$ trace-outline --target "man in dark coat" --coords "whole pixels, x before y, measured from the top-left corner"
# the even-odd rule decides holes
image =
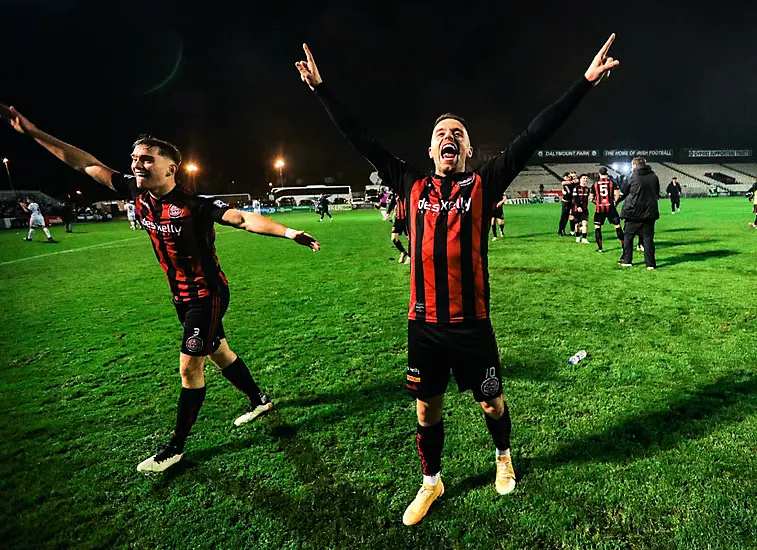
[[[621,186],[621,192],[625,198],[620,217],[625,220],[623,254],[619,262],[621,266],[628,267],[632,265],[633,251],[633,238],[640,229],[644,248],[644,256],[647,269],[656,269],[654,237],[654,225],[659,216],[658,202],[660,190],[658,177],[647,164],[645,157],[635,157],[632,162],[633,170],[630,176]]]
[[[678,211],[680,211],[680,197],[682,193],[682,189],[680,184],[678,182],[676,177],[673,177],[672,180],[666,189],[667,195],[670,199],[672,212],[674,214]]]

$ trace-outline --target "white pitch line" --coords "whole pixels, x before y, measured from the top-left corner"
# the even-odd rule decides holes
[[[95,248],[112,246],[116,243],[118,243],[135,240],[145,239],[145,237],[139,236],[138,236],[92,245],[66,250],[37,255],[8,261],[0,263],[0,266],[8,265],[45,257],[81,251]],[[216,235],[232,232],[233,230],[228,231],[217,231]],[[146,239],[145,242],[149,242]]]

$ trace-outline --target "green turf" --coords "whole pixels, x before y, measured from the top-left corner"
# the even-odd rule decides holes
[[[559,205],[526,205],[506,208],[506,238],[491,244],[492,314],[505,374],[505,393],[514,421],[513,452],[520,485],[510,497],[494,493],[494,451],[478,405],[451,387],[446,408],[445,493],[422,523],[412,529],[401,525],[401,515],[420,485],[419,463],[414,446],[414,404],[403,394],[409,268],[388,260],[397,256],[389,241],[389,227],[375,212],[335,213],[335,222],[318,223],[313,215],[281,215],[278,221],[315,233],[324,247],[318,255],[288,242],[219,228],[218,256],[231,284],[231,305],[224,322],[231,347],[245,358],[279,412],[239,430],[231,425],[245,401],[212,367],[207,367],[208,395],[187,448],[187,461],[165,474],[148,479],[135,466],[171,434],[179,386],[178,353],[181,334],[165,281],[145,235],[129,231],[126,222],[80,225],[72,236],[53,228],[61,244],[25,243],[19,230],[0,233],[0,283],[2,289],[0,491],[3,548],[445,548],[579,548],[757,548],[757,419],[755,241],[748,204],[742,199],[683,200],[683,212],[672,217],[665,209],[658,225],[658,271],[618,267],[619,246],[605,227],[607,255],[555,235]],[[590,352],[586,361],[572,367],[566,361],[579,348]]]

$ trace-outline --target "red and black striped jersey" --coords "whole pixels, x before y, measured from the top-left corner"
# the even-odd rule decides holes
[[[400,199],[407,200],[408,235],[411,242],[411,262],[409,319],[435,323],[455,323],[489,318],[490,296],[488,262],[488,230],[491,222],[492,208],[535,151],[567,118],[592,85],[582,76],[559,100],[543,111],[532,121],[527,129],[515,138],[505,150],[473,171],[446,175],[426,174],[388,152],[354,120],[326,86],[320,83],[315,89],[315,93],[332,119],[351,144],[371,163]]]
[[[593,201],[596,206],[595,212],[602,213],[610,212],[616,208],[615,198],[616,186],[613,180],[607,177],[600,176],[600,179],[594,183],[592,192],[593,196]]]
[[[395,219],[400,220],[405,220],[407,216],[407,204],[406,199],[395,199],[396,203],[394,207],[394,213]]]
[[[222,223],[222,215],[230,208],[221,201],[210,197],[197,196],[179,185],[158,200],[148,192],[137,188],[135,177],[115,172],[111,182],[116,191],[127,198],[135,201],[137,219],[150,237],[155,254],[168,280],[174,303],[187,302],[208,296],[215,290],[228,285],[225,275],[219,265],[214,244],[215,236],[214,223]]]
[[[581,212],[588,212],[589,198],[590,190],[587,186],[577,185],[573,192],[573,209],[581,208]]]

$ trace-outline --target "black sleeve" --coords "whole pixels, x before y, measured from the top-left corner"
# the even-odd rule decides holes
[[[111,177],[111,183],[117,193],[123,197],[133,201],[139,193],[136,183],[136,177],[129,175],[125,175],[116,171]]]
[[[576,108],[581,100],[591,88],[592,84],[583,76],[574,83],[563,96],[536,116],[525,130],[512,141],[505,151],[484,164],[478,171],[485,186],[491,186],[491,196],[499,196],[503,194],[512,181],[523,168],[528,160],[541,145],[559,128]]]
[[[620,187],[622,198],[623,198],[627,197],[630,191],[631,183],[631,179],[634,175],[632,174],[628,177],[627,177]]]
[[[396,157],[390,153],[362,128],[360,124],[352,117],[335,97],[331,90],[322,83],[315,88],[314,92],[336,126],[354,148],[367,160],[371,163],[381,176],[394,191],[404,197],[404,182],[409,174],[415,174],[415,170],[406,162]]]
[[[222,218],[225,212],[231,208],[221,200],[211,196],[206,196],[197,196],[197,210],[201,219],[208,219],[213,222],[225,225],[230,225],[222,220]]]

